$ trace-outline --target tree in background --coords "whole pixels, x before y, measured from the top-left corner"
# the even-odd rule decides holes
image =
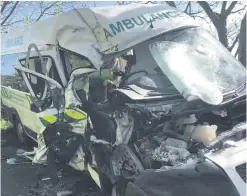
[[[237,53],[238,55],[238,59],[246,68],[246,13],[244,17],[242,20],[240,29],[239,38],[239,43],[241,43],[238,47],[236,55]]]
[[[7,33],[8,32],[24,24],[26,24],[39,21],[40,20],[72,9],[78,7],[92,7],[96,5],[94,1],[75,1],[54,1],[50,2],[42,1],[1,1],[1,34]]]
[[[200,22],[203,26],[207,27],[214,36],[240,60],[245,67],[246,65],[246,17],[247,3],[235,1],[230,2],[222,1],[156,1],[117,1],[114,3],[118,5],[139,3],[148,4],[158,4],[156,3],[166,4],[170,6],[175,7],[185,12]],[[56,1],[52,2],[34,1],[1,1],[1,34],[6,33],[18,27],[24,23],[30,23],[35,22],[47,17],[58,14],[58,13],[70,10],[77,7],[88,7],[97,6],[97,3],[92,1],[90,2],[85,1],[77,2]]]

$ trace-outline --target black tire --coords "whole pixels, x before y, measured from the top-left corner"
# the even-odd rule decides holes
[[[18,117],[14,117],[14,126],[17,136],[18,139],[20,143],[24,145],[28,144],[29,139],[21,122]]]
[[[3,108],[1,108],[1,119],[4,120],[8,120],[8,119]]]

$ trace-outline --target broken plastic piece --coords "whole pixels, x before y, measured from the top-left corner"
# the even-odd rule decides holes
[[[42,178],[41,181],[46,181],[52,179],[49,177],[45,177],[47,178]],[[61,178],[63,176],[59,175],[58,178]]]
[[[71,195],[72,193],[72,191],[67,191],[69,190],[65,191],[59,191],[57,194],[57,196],[62,196]]]
[[[17,155],[21,155],[25,153],[26,151],[22,149],[18,149],[16,152]]]
[[[30,162],[26,162],[28,161],[23,162],[19,161],[15,158],[9,158],[8,160],[7,158],[7,163],[10,164],[14,165],[15,164],[21,164],[32,163]]]
[[[94,136],[93,135],[90,137],[90,141],[94,143],[99,143],[104,144],[108,145],[106,144],[110,144],[110,143],[104,140],[98,139]]]
[[[199,125],[198,126],[197,125],[192,133],[191,138],[192,139],[198,142],[209,142],[215,139],[216,139],[216,131],[218,127],[215,125],[210,125],[212,126],[206,125],[203,126]]]

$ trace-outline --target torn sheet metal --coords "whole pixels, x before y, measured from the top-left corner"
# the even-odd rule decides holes
[[[68,164],[75,169],[79,171],[81,171],[85,170],[85,162],[84,158],[85,154],[81,145],[80,145],[75,154],[72,158]]]
[[[76,69],[71,75],[71,77],[67,87],[65,90],[65,105],[62,109],[64,112],[64,118],[66,117],[67,120],[74,120],[67,123],[73,127],[72,131],[79,134],[84,135],[88,119],[86,113],[82,111],[77,107],[81,105],[81,103],[74,90],[83,89],[88,94],[88,89],[89,85],[88,80],[88,74],[95,72],[95,69]],[[47,148],[44,141],[43,135],[44,127],[38,132],[37,139],[38,147],[31,152],[25,152],[19,153],[19,156],[25,157],[28,159],[32,160],[33,164],[45,164],[47,160]],[[69,163],[72,167],[76,169],[81,171],[85,169],[84,162],[84,153],[81,145],[77,150],[75,154]],[[76,81],[78,84],[75,84]]]
[[[93,143],[101,144],[110,145],[110,143],[104,140],[98,139],[94,136],[93,135],[90,137],[90,141]]]
[[[65,104],[65,108],[76,108],[76,107],[81,105],[81,102],[78,96],[76,95],[75,90],[78,89],[83,89],[88,95],[89,83],[89,75],[87,75],[96,71],[95,69],[91,69],[87,68],[88,69],[82,68],[81,68],[72,72],[68,85],[65,90],[65,100],[66,100]]]
[[[128,144],[130,138],[132,134],[134,126],[134,120],[128,115],[128,111],[122,111],[115,115],[114,114],[114,118],[117,124],[116,137],[116,143],[115,141],[114,145],[124,144]]]
[[[61,191],[57,192],[57,196],[63,196],[72,195],[72,191],[67,191],[69,190],[65,191]]]

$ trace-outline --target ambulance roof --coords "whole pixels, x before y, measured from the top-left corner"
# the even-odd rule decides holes
[[[171,30],[188,26],[196,26],[194,19],[193,19],[184,13],[174,8],[163,5],[152,5],[134,4],[136,5],[87,8],[79,8],[70,11],[24,27],[16,31],[10,32],[2,37],[1,53],[6,54],[22,52],[26,52],[29,44],[34,43],[41,49],[48,44],[54,45],[58,44],[63,48],[85,55],[85,50],[95,49],[101,53],[106,54],[124,50],[153,37]]]

